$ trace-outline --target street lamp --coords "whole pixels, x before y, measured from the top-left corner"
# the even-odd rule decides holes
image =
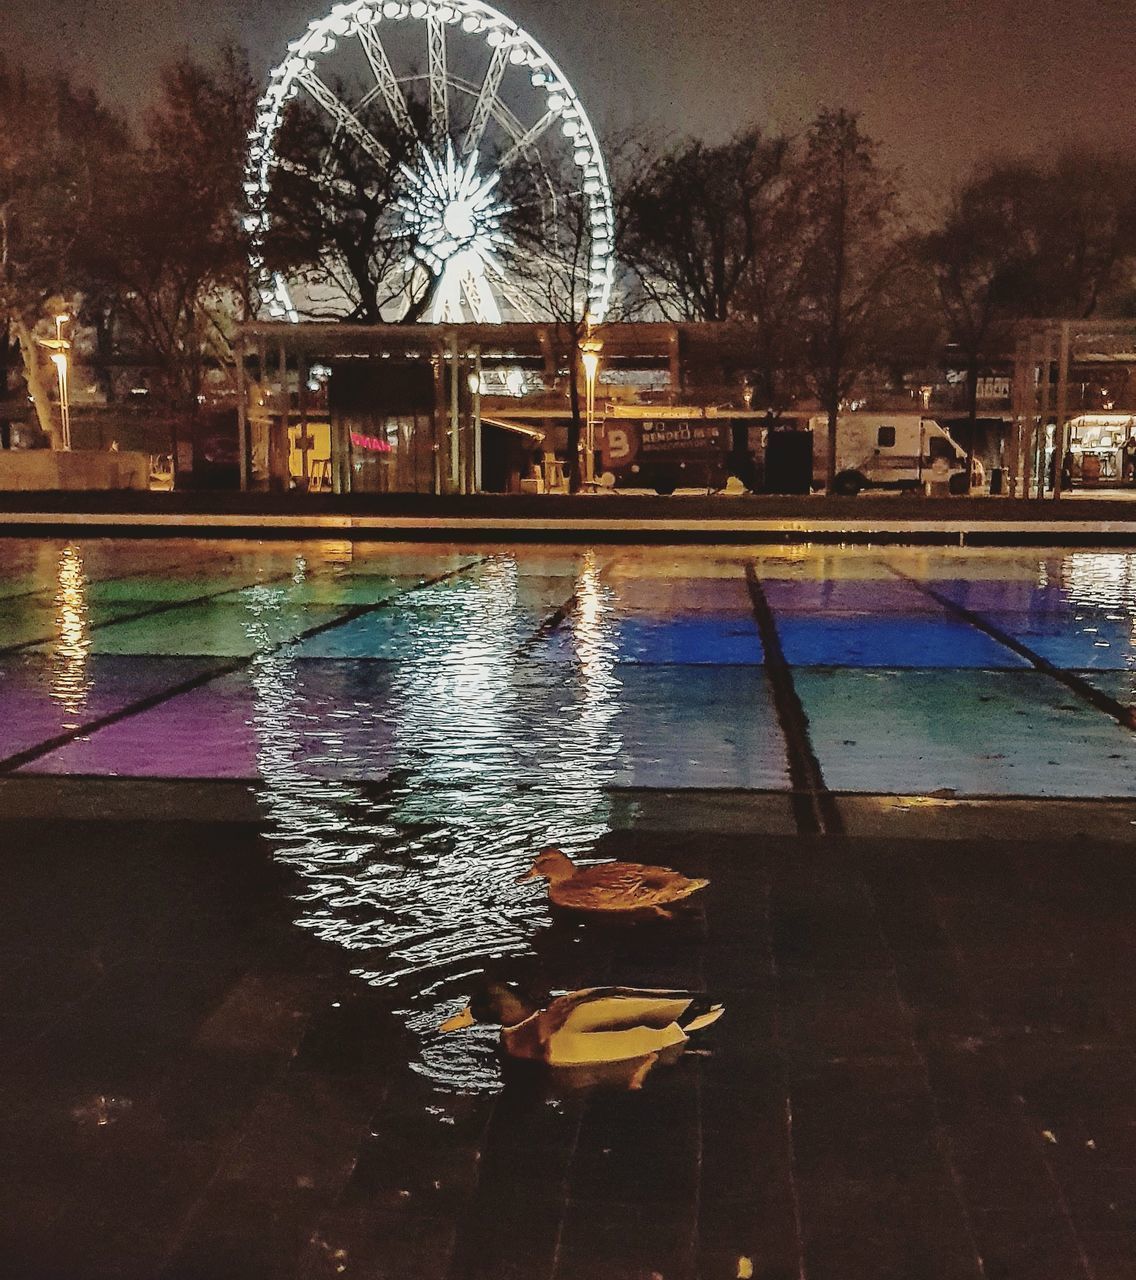
[[[71,441],[68,394],[68,358],[65,352],[52,353],[51,360],[56,365],[58,380],[63,446],[65,450],[71,450]]]
[[[51,351],[50,359],[56,368],[58,381],[62,443],[65,450],[71,450],[71,440],[68,379],[68,362],[71,343],[62,336],[63,325],[72,319],[67,313],[55,315],[56,337],[52,340],[40,340],[40,345]]]
[[[589,336],[580,342],[581,362],[584,368],[586,384],[585,453],[585,481],[590,484],[595,481],[595,386],[602,348],[602,342]]]

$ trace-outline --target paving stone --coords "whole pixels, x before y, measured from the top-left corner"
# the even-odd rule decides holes
[[[713,880],[704,915],[674,929],[603,930],[560,922],[536,935],[530,956],[500,959],[501,971],[533,984],[651,980],[706,990],[727,1002],[726,1016],[673,1065],[656,1067],[634,1094],[597,1087],[560,1097],[538,1070],[492,1066],[491,1087],[464,1090],[416,1069],[432,1035],[406,1017],[417,991],[386,992],[350,974],[343,954],[294,928],[289,879],[265,867],[265,845],[250,825],[158,824],[127,846],[113,823],[82,846],[74,825],[36,824],[37,848],[10,856],[5,948],[27,1008],[9,1016],[20,1030],[18,1053],[0,1062],[0,1249],[20,1280],[311,1279],[356,1274],[380,1280],[652,1280],[736,1280],[740,1258],[762,1280],[818,1280],[973,1280],[980,1250],[987,1280],[1088,1276],[1125,1278],[1136,1221],[1129,1190],[1136,1165],[1136,1048],[1121,1017],[1127,950],[1117,943],[1129,874],[1125,859],[1086,844],[1075,868],[1055,850],[975,849],[950,842],[903,850],[874,841],[815,842],[661,832],[651,852]],[[1047,912],[1044,867],[1060,867],[1061,930],[1071,936],[1100,900],[1110,942],[1081,946],[1066,967],[1050,964],[1064,942],[1028,943]],[[100,1126],[94,1100],[119,1091],[132,1103]],[[628,831],[611,837],[612,850],[642,848]],[[24,911],[55,909],[40,934]],[[1081,1000],[1094,1017],[1070,1018]]]
[[[949,1184],[932,1172],[918,1177],[876,1181],[833,1179],[799,1181],[806,1276],[811,1280],[975,1280],[982,1275],[965,1218]]]
[[[976,1212],[972,1216],[975,1238],[982,1261],[986,1280],[1086,1280],[1091,1275],[1080,1243],[1069,1224],[1045,1209],[1036,1206],[1028,1210],[993,1210]]]

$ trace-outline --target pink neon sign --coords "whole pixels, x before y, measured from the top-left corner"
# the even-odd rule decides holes
[[[368,450],[383,453],[392,452],[392,447],[388,441],[379,437],[355,432],[350,432],[350,440],[353,448]]]

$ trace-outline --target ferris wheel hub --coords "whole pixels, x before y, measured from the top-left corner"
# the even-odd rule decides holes
[[[473,239],[477,229],[473,208],[469,200],[457,199],[447,204],[443,216],[443,223],[448,233],[460,244]]]

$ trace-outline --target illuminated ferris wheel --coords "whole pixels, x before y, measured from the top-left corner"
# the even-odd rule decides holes
[[[280,142],[294,99],[321,118],[328,140],[317,165],[319,184],[332,196],[351,185],[336,158],[347,146],[378,174],[394,174],[400,186],[377,231],[398,248],[376,268],[385,278],[383,319],[403,320],[414,294],[426,301],[419,318],[436,321],[544,319],[539,292],[522,287],[531,278],[564,276],[563,262],[553,261],[566,238],[556,223],[573,207],[579,306],[599,322],[607,311],[613,276],[613,215],[610,185],[596,134],[573,87],[543,48],[508,18],[480,0],[359,0],[337,4],[288,45],[288,56],[272,73],[250,136],[245,184],[252,265],[269,315],[297,320],[308,285],[274,268],[266,246],[274,225],[273,189],[290,170]],[[517,191],[529,193],[548,229],[520,250],[509,228]],[[350,287],[342,290],[349,311]]]

